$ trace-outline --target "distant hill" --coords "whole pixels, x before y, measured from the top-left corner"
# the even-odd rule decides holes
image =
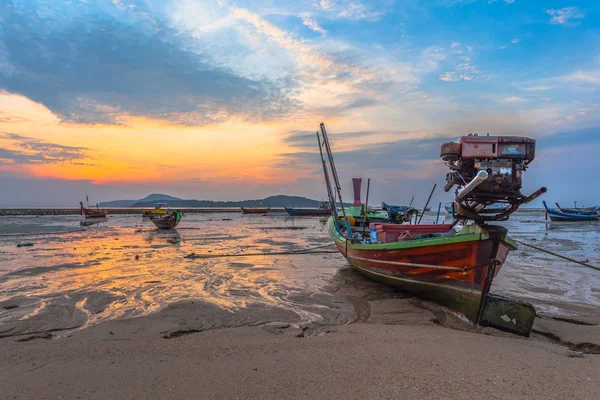
[[[140,203],[148,203],[152,205],[159,202],[166,202],[183,201],[179,198],[164,194],[151,194],[142,199],[134,200],[118,200],[99,203],[99,207],[133,207]]]
[[[281,195],[275,195],[262,199],[235,201],[221,201],[199,200],[183,200],[179,199],[166,201],[172,208],[188,208],[201,207],[205,208],[212,207],[218,208],[233,207],[252,207],[256,206],[269,207],[308,207],[319,207],[323,202],[319,200],[313,200],[305,197]],[[155,204],[158,200],[148,201],[145,199],[130,205],[136,207],[149,207]]]

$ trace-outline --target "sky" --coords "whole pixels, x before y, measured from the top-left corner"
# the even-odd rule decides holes
[[[322,199],[326,193],[315,133],[322,121],[326,124],[345,196],[350,201],[352,177],[370,178],[372,203],[407,204],[414,195],[416,204],[424,203],[434,183],[439,185],[432,202],[452,200],[442,189],[447,169],[439,158],[440,144],[470,133],[528,136],[537,139],[537,157],[525,176],[525,193],[546,185],[549,191],[543,198],[552,203],[600,204],[597,170],[600,166],[600,5],[597,1],[473,0],[165,0],[1,0],[0,9],[0,207],[76,206],[88,193],[91,202],[140,198],[156,192],[192,199],[225,200],[257,199],[280,193]]]

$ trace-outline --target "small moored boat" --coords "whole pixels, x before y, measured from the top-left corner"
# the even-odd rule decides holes
[[[285,210],[289,216],[326,216],[331,214],[330,207],[328,203],[324,203],[318,208],[291,208],[285,207]]]
[[[158,229],[174,229],[179,223],[181,221],[182,215],[180,212],[175,210],[176,211],[170,211],[165,215],[150,215],[150,219]]]
[[[157,203],[153,209],[148,208],[146,209],[142,209],[142,215],[144,216],[159,215],[166,215],[168,212],[168,207],[167,203]]]
[[[551,221],[596,221],[600,219],[600,215],[596,212],[566,212],[555,209],[548,208],[548,207],[545,201],[543,202],[547,215]]]
[[[97,208],[95,209],[87,207],[87,208],[83,206],[83,204],[80,200],[80,212],[82,216],[83,216],[87,219],[92,218],[105,218],[108,214],[109,213],[105,210],[101,210]]]

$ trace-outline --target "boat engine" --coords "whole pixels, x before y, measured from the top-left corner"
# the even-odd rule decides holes
[[[527,137],[495,136],[470,134],[461,138],[458,143],[454,142],[445,143],[441,148],[441,156],[450,170],[446,177],[447,182],[443,190],[447,192],[457,185],[453,214],[455,218],[480,221],[501,220],[505,219],[521,205],[529,202],[546,192],[546,188],[542,187],[528,197],[521,193],[523,174],[535,157],[535,140]],[[492,203],[505,203],[507,208],[496,214],[483,216],[479,212]]]

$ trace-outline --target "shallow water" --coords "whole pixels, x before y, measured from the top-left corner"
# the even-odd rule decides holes
[[[181,300],[198,299],[232,311],[255,303],[280,308],[293,312],[304,322],[344,323],[356,319],[355,304],[347,299],[389,298],[403,295],[369,280],[351,270],[340,254],[270,255],[248,257],[186,258],[191,253],[207,255],[257,253],[274,253],[320,247],[330,244],[324,218],[290,218],[283,215],[257,216],[215,213],[186,215],[176,231],[158,231],[151,222],[134,215],[115,215],[97,224],[83,227],[79,216],[0,217],[0,335],[79,328],[105,320],[145,315]],[[492,291],[532,302],[539,311],[571,316],[591,313],[600,306],[600,272],[558,259],[521,245],[519,250],[512,253],[493,284]],[[506,224],[513,238],[600,266],[600,223],[545,223],[543,212],[525,212],[514,215]],[[34,246],[16,247],[27,242]]]

